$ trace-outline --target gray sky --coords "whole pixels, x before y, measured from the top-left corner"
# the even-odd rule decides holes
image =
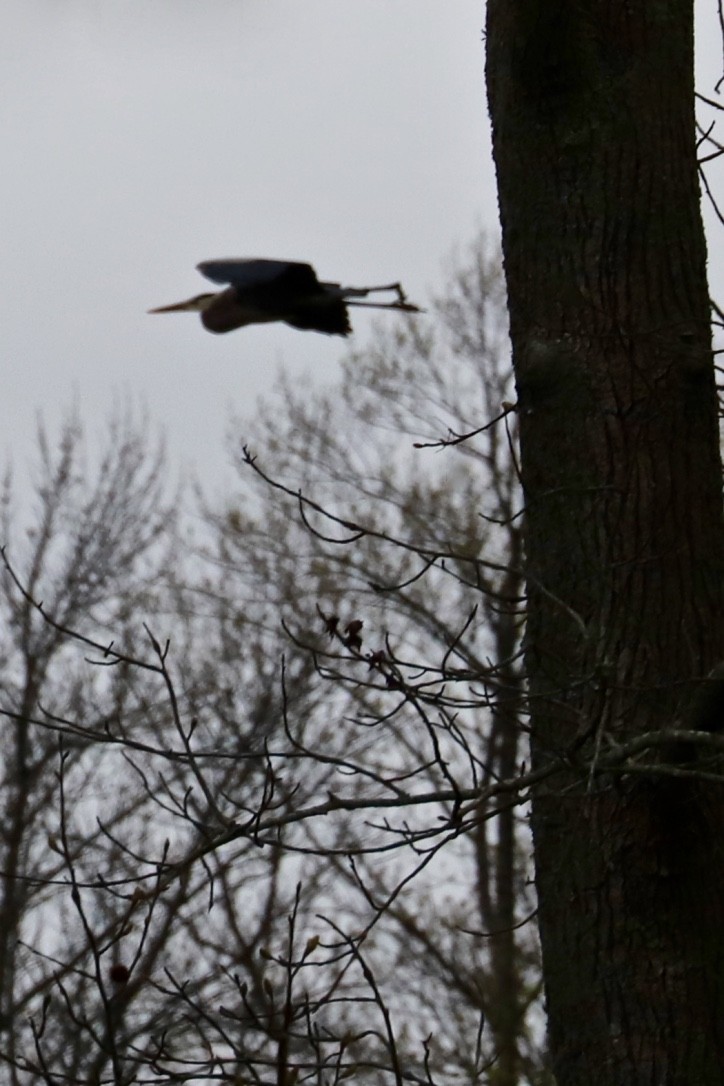
[[[230,415],[252,412],[256,393],[272,387],[281,364],[291,373],[333,375],[345,341],[271,325],[216,338],[203,331],[196,315],[147,316],[148,307],[173,302],[207,289],[194,264],[216,256],[261,256],[310,260],[323,277],[357,285],[401,279],[411,299],[424,303],[430,291],[442,288],[443,265],[454,245],[465,245],[481,223],[495,230],[497,218],[483,82],[483,7],[479,0],[192,0],[2,0],[3,30],[0,43],[1,237],[0,341],[5,375],[2,443],[19,467],[32,454],[34,421],[39,409],[51,423],[75,400],[91,434],[100,430],[113,395],[130,391],[167,433],[171,465],[192,467],[207,483],[227,478],[224,436]],[[363,342],[373,317],[357,311],[355,343]]]
[[[455,244],[464,246],[480,225],[497,231],[497,211],[484,92],[482,0],[21,0],[0,0],[0,140],[4,156],[0,180],[0,342],[4,375],[1,448],[20,466],[32,455],[34,420],[39,410],[51,424],[75,400],[91,434],[100,431],[112,398],[129,391],[167,433],[172,468],[192,468],[212,489],[230,478],[224,441],[230,415],[252,413],[256,393],[271,388],[281,365],[293,374],[332,377],[345,341],[272,325],[213,338],[193,315],[147,316],[148,307],[173,302],[207,289],[194,267],[199,260],[227,256],[264,256],[313,261],[321,276],[357,285],[400,278],[412,300],[424,303],[430,291],[443,289],[444,264]],[[708,94],[722,66],[713,0],[698,0],[700,50],[708,55],[702,88]],[[356,312],[354,343],[365,342],[373,317]],[[719,237],[709,236],[713,278],[720,281]]]

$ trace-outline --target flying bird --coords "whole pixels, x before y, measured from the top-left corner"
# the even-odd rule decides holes
[[[151,309],[150,313],[198,311],[205,329],[215,333],[223,333],[252,324],[282,321],[296,328],[346,336],[352,331],[347,308],[353,306],[395,310],[413,313],[422,311],[418,307],[408,302],[400,284],[364,288],[344,287],[337,283],[320,282],[312,266],[307,263],[261,259],[223,259],[202,262],[196,267],[205,277],[227,288],[219,292],[201,294],[183,302]],[[377,292],[395,292],[396,300],[385,302],[367,302],[359,300]]]

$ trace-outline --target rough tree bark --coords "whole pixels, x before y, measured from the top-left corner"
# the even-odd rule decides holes
[[[695,143],[693,79],[693,3],[684,0],[488,0],[487,71],[521,427],[522,472],[526,503],[529,616],[527,650],[534,766],[561,767],[533,796],[533,824],[551,1052],[559,1086],[707,1086],[721,1083],[724,1060],[724,786],[665,774],[691,768],[693,751],[674,748],[660,756],[659,772],[602,775],[590,768],[612,745],[684,720],[698,682],[724,657],[724,536],[716,401]]]

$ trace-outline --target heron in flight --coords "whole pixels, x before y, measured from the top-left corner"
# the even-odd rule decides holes
[[[150,313],[198,311],[205,329],[215,333],[223,333],[252,324],[282,321],[296,328],[346,336],[352,331],[347,307],[356,306],[420,313],[419,307],[409,303],[399,283],[367,288],[342,287],[339,283],[320,282],[312,266],[307,263],[261,259],[223,259],[202,262],[196,267],[207,278],[226,287],[221,292],[200,294],[184,302],[151,309]],[[377,292],[393,292],[396,296],[393,301],[379,302],[359,300]]]

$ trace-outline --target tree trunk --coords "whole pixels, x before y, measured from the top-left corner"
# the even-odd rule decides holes
[[[724,786],[673,774],[692,771],[694,750],[669,749],[649,771],[603,775],[596,768],[617,743],[684,721],[698,682],[724,657],[724,537],[716,400],[693,117],[693,4],[683,0],[488,0],[487,69],[521,428],[521,463],[526,505],[528,600],[527,658],[534,766],[554,771],[533,797],[533,824],[551,1053],[559,1086],[721,1086],[724,1052]]]

